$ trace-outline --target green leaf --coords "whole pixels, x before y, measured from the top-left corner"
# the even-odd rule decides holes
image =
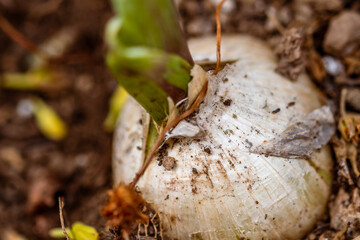
[[[113,5],[117,15],[108,23],[106,33],[106,38],[109,48],[107,59],[107,64],[118,81],[127,91],[131,95],[146,109],[155,121],[159,124],[165,119],[168,113],[168,96],[176,103],[186,97],[188,83],[191,79],[190,74],[190,70],[193,62],[184,37],[178,22],[176,11],[171,0],[154,0],[150,1],[140,0],[114,0]]]
[[[150,151],[152,147],[155,143],[159,135],[158,131],[156,127],[156,126],[152,120],[150,120],[148,132],[146,137],[145,150],[145,158],[146,158]]]
[[[193,63],[192,58],[188,49],[186,40],[180,26],[177,13],[172,0],[154,0],[150,1],[146,0],[112,0],[113,7],[121,24],[121,29],[117,32],[116,41],[126,47],[139,46],[143,46],[165,50],[166,52],[175,54],[180,56],[190,63]]]

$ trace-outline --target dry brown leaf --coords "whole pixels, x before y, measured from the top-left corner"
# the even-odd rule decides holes
[[[279,63],[276,71],[287,77],[292,80],[296,80],[299,75],[304,71],[305,67],[305,58],[303,50],[304,40],[304,34],[302,29],[298,28],[291,28],[285,32],[282,38],[280,43],[275,51],[279,59]]]
[[[115,226],[119,226],[124,229],[129,230],[137,223],[148,224],[149,219],[146,215],[142,213],[142,209],[145,205],[144,199],[133,189],[129,187],[122,184],[119,184],[115,189],[108,192],[109,199],[105,206],[103,207],[102,212],[103,216],[108,219],[108,225]]]
[[[326,75],[326,70],[321,57],[319,53],[313,48],[309,51],[307,58],[307,67],[310,72],[311,76],[318,82],[322,82],[323,79]]]
[[[357,236],[360,230],[360,198],[359,189],[355,188],[352,192],[346,192],[342,187],[338,193],[335,199],[330,204],[330,224],[331,228],[335,229],[338,231],[342,231],[348,227],[349,228],[348,232],[355,236]]]
[[[339,173],[348,181],[349,185],[353,185],[354,183],[351,177],[350,170],[350,169],[347,163],[347,160],[349,160],[352,167],[352,169],[356,177],[360,177],[360,172],[359,172],[356,159],[357,159],[357,150],[356,146],[351,143],[347,142],[342,138],[333,138],[332,143],[335,154],[339,167]]]
[[[360,130],[360,117],[349,114],[346,114],[340,118],[338,125],[338,128],[341,133],[342,137],[347,141],[351,141],[354,145],[357,145],[359,140]]]

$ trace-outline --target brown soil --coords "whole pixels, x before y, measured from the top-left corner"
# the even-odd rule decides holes
[[[65,220],[67,224],[80,220],[101,230],[105,223],[99,212],[106,201],[106,190],[111,187],[111,149],[112,135],[104,131],[103,122],[107,114],[109,99],[116,85],[104,63],[105,46],[103,40],[104,25],[112,14],[109,1],[99,0],[74,1],[60,0],[13,0],[0,0],[0,13],[31,41],[40,46],[45,41],[65,28],[71,29],[73,39],[66,47],[65,55],[78,57],[54,63],[49,68],[61,76],[54,86],[36,91],[16,91],[0,87],[0,238],[7,240],[4,235],[12,230],[30,239],[50,239],[47,232],[52,228],[60,226],[57,203],[57,196],[65,196]],[[343,0],[265,1],[228,0],[221,15],[223,32],[245,32],[264,39],[272,46],[281,60],[277,71],[296,81],[297,75],[306,70],[335,107],[337,120],[340,118],[339,104],[342,89],[350,88],[343,95],[347,111],[360,112],[359,100],[360,71],[360,35],[359,20],[360,2]],[[359,192],[360,182],[356,172],[360,154],[349,154],[359,152],[358,139],[341,135],[344,130],[340,129],[333,141],[335,161],[333,192],[329,206],[329,212],[307,239],[351,239],[360,234],[360,207]],[[64,140],[57,142],[46,139],[38,130],[33,117],[28,117],[21,112],[24,101],[34,96],[40,97],[58,112],[68,125],[68,135]],[[215,33],[215,7],[210,0],[177,0],[185,31],[188,37]],[[29,52],[9,39],[7,35],[0,31],[0,72],[26,72],[29,68]]]
[[[76,29],[76,39],[68,48],[67,54],[86,54],[77,62],[55,64],[51,66],[63,75],[59,81],[66,81],[65,85],[50,91],[19,91],[0,89],[0,236],[11,229],[30,239],[50,239],[48,233],[49,229],[60,226],[57,201],[58,196],[65,195],[65,218],[67,223],[79,221],[95,226],[102,226],[105,222],[100,215],[100,210],[106,199],[106,190],[111,187],[111,171],[110,167],[111,151],[111,134],[106,133],[102,125],[108,110],[108,101],[116,85],[104,64],[104,52],[103,37],[104,25],[111,15],[111,9],[108,1],[60,1],[56,0],[46,1],[37,0],[33,1],[0,1],[0,12],[21,32],[29,39],[39,45],[65,27]],[[19,114],[21,102],[33,96],[39,96],[56,111],[65,121],[68,127],[68,135],[63,141],[57,142],[51,141],[43,137],[37,128],[33,117],[28,118]],[[28,67],[26,60],[29,53],[10,39],[0,30],[0,72],[25,72]]]

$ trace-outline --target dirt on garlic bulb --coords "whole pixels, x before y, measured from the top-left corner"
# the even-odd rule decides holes
[[[307,76],[302,74],[295,83],[274,72],[277,59],[266,44],[249,36],[222,36],[222,60],[238,60],[234,63],[227,66],[215,76],[209,74],[208,91],[206,97],[196,113],[185,121],[200,129],[199,133],[194,137],[186,137],[168,140],[154,159],[137,185],[142,195],[154,208],[160,217],[164,236],[174,239],[238,239],[242,237],[252,239],[299,239],[305,235],[323,215],[330,192],[330,185],[332,162],[330,151],[327,146],[313,153],[310,160],[275,157],[252,153],[253,148],[278,136],[291,124],[323,105],[323,98]],[[115,135],[113,163],[114,183],[129,183],[143,163],[144,157],[144,138],[149,118],[145,112],[132,98],[123,109]],[[195,61],[207,60],[215,60],[215,36],[190,40],[189,46]],[[167,157],[171,157],[173,164],[165,168],[160,163]]]

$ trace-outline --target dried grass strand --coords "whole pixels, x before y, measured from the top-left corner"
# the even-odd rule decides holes
[[[0,27],[6,35],[12,39],[15,42],[24,48],[28,51],[44,59],[47,59],[46,54],[39,49],[38,46],[29,40],[21,33],[4,17],[0,14]]]
[[[64,220],[63,213],[64,202],[63,197],[58,197],[59,207],[59,212],[61,227],[64,234],[67,240],[71,240],[69,236],[66,231]]]
[[[216,10],[216,25],[217,27],[216,48],[217,46],[216,51],[217,62],[215,72],[214,70],[213,75],[215,75],[219,72],[221,61],[221,55],[220,51],[221,45],[221,29],[220,14],[221,8],[223,4],[226,0],[221,0],[218,4]]]

